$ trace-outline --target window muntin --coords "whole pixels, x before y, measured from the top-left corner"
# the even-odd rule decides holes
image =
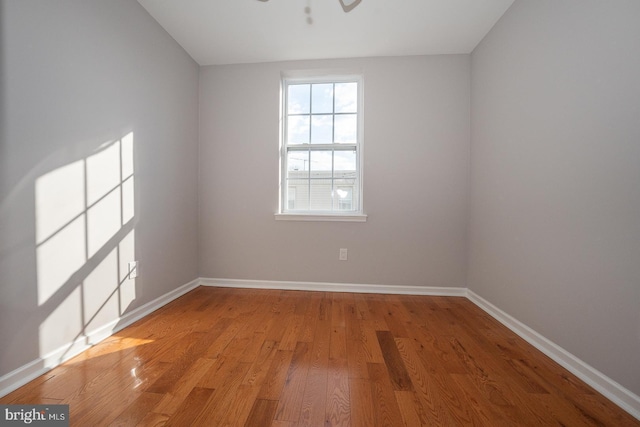
[[[362,112],[360,106],[362,86],[360,77],[343,77],[335,79],[287,79],[283,80],[284,108],[282,155],[282,198],[281,212],[303,214],[361,214],[361,149],[360,145]],[[295,194],[293,202],[289,199]]]

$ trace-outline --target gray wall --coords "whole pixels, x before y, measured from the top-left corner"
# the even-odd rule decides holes
[[[640,1],[565,0],[523,1],[517,0],[472,54],[472,143],[470,240],[468,284],[469,288],[635,393],[640,395],[640,42]]]
[[[78,338],[86,328],[87,333],[197,277],[197,191],[198,67],[136,1],[9,0],[0,2],[1,56],[0,229],[0,376]],[[91,206],[82,199],[84,189],[93,199],[102,194],[94,188],[114,184],[108,180],[120,169],[118,151],[123,148],[123,163],[133,161],[134,185],[120,195],[120,187]],[[123,280],[127,261],[140,260],[140,277],[134,281]],[[126,152],[131,140],[122,145],[121,138],[133,133],[133,155]]]
[[[467,190],[469,153],[470,59],[468,55],[444,56],[340,60],[202,67],[200,77],[200,272],[203,277],[399,285],[465,287]],[[274,214],[278,208],[278,137],[280,74],[282,70],[344,69],[361,71],[364,77],[364,207],[369,220],[365,223],[305,222],[275,221]],[[337,261],[340,247],[349,249],[349,261]]]

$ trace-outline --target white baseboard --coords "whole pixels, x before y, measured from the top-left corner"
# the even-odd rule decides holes
[[[103,326],[79,338],[16,369],[0,378],[0,397],[4,396],[29,382],[82,352],[122,329],[130,325],[165,305],[199,286],[199,280],[194,280],[166,294],[141,306]]]
[[[467,298],[483,310],[522,338],[589,385],[634,417],[640,420],[640,396],[638,396],[567,351],[554,343],[470,290],[467,291]]]
[[[199,281],[202,286],[241,288],[291,290],[361,293],[396,294],[415,295],[446,296],[458,296],[462,297],[466,296],[466,288],[448,287],[397,286],[389,285],[365,284],[329,283],[315,282],[271,281],[207,278],[200,278]]]

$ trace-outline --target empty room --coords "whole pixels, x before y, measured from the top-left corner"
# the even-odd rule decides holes
[[[0,425],[225,426],[428,426],[487,425],[640,426],[640,2],[633,0],[0,0]]]

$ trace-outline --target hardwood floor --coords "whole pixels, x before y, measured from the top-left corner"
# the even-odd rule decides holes
[[[71,424],[75,426],[236,426],[400,426],[477,425],[640,426],[640,423],[483,312],[465,298],[232,289],[200,287],[1,399],[0,403],[69,403]]]

